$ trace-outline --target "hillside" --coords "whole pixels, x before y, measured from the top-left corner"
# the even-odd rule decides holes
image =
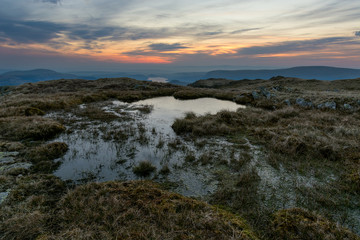
[[[360,226],[359,212],[353,209],[360,209],[359,164],[360,86],[359,79],[333,81],[307,80],[296,78],[275,77],[270,80],[251,80],[235,81],[211,79],[216,88],[197,88],[123,78],[90,80],[75,79],[46,81],[4,88],[0,100],[0,239],[258,239],[349,239],[359,240]],[[236,110],[219,110],[215,112],[196,113],[196,109],[235,104],[245,104],[236,106]],[[193,112],[179,112],[181,104],[190,105]],[[180,114],[176,119],[169,118],[171,108]],[[159,112],[160,103],[169,107]]]
[[[304,67],[297,67],[284,69],[266,70],[242,70],[230,71],[220,70],[208,72],[205,76],[205,78],[223,78],[236,80],[243,79],[269,79],[275,76],[280,76],[293,77],[307,79],[330,80],[349,79],[356,78],[360,78],[360,69],[341,68],[320,66],[306,66]]]
[[[34,69],[36,70],[22,71],[15,71],[7,72],[3,74],[0,75],[0,86],[13,86],[22,84],[27,83],[32,83],[42,81],[60,79],[74,79],[79,78],[75,75],[71,74],[66,74],[46,69]]]

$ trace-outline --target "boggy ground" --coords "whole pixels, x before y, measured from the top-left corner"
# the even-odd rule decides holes
[[[359,225],[352,226],[348,219],[359,215],[359,188],[360,184],[359,139],[359,88],[357,80],[347,80],[343,82],[335,82],[336,88],[323,81],[310,81],[279,78],[267,81],[233,83],[220,89],[197,89],[158,83],[142,82],[130,79],[103,79],[95,81],[77,80],[57,80],[8,88],[0,102],[0,148],[1,154],[0,179],[0,192],[8,197],[1,205],[0,223],[0,239],[201,239],[205,238],[222,239],[285,239],[360,239],[355,235],[339,225],[344,224],[359,233]],[[66,152],[68,147],[65,143],[46,142],[65,130],[61,123],[42,116],[46,113],[56,110],[70,111],[79,104],[115,99],[128,102],[153,97],[170,95],[183,99],[210,97],[238,101],[248,104],[249,108],[231,112],[224,111],[214,115],[198,116],[191,114],[174,122],[173,129],[179,134],[196,140],[197,136],[225,136],[237,146],[249,148],[249,156],[227,159],[219,159],[218,169],[219,186],[217,192],[207,199],[217,207],[165,191],[149,181],[94,183],[77,186],[51,175],[57,164],[53,160]],[[109,115],[95,110],[83,113],[91,119],[109,119]],[[338,107],[334,109],[316,107],[320,103],[335,101]],[[267,186],[281,176],[273,186],[286,185],[282,192]],[[303,98],[315,107],[296,104],[298,98]],[[295,174],[295,185],[285,182]],[[231,175],[222,167],[225,161],[230,168]],[[211,156],[205,156],[198,160],[206,163]],[[232,214],[239,214],[247,220],[254,230],[250,229],[241,216]],[[186,162],[197,162],[191,156],[187,156]],[[290,199],[278,197],[279,192]],[[266,97],[267,91],[273,95]],[[349,104],[351,108],[342,106]]]

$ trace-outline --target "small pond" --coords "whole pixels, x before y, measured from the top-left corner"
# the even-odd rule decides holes
[[[77,112],[91,107],[87,105],[81,105],[78,110],[65,116],[61,113],[54,113],[63,118],[73,119],[73,124],[66,127],[70,130],[53,141],[61,141],[69,144],[69,151],[60,159],[61,165],[54,174],[65,180],[73,180],[77,182],[140,179],[131,171],[140,162],[146,160],[151,162],[157,169],[151,177],[160,182],[168,182],[177,192],[189,196],[203,196],[213,192],[216,188],[217,183],[212,173],[214,169],[211,164],[205,163],[209,159],[222,159],[228,154],[241,154],[229,151],[232,144],[220,138],[199,138],[195,140],[186,140],[174,133],[171,126],[175,119],[183,117],[184,113],[191,111],[199,115],[209,113],[213,114],[222,110],[236,111],[240,107],[244,107],[233,102],[208,98],[204,98],[193,100],[178,100],[172,97],[159,97],[136,102],[130,104],[118,101],[107,102],[97,106],[101,110],[119,116],[116,120],[109,122],[90,120],[85,117],[78,117]],[[202,159],[205,164],[191,165],[185,159]],[[143,112],[141,107],[147,107],[152,112]]]

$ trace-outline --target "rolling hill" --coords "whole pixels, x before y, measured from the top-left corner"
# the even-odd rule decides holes
[[[60,79],[71,79],[78,78],[78,76],[71,74],[66,74],[46,69],[34,69],[36,70],[22,71],[15,71],[7,72],[3,74],[0,75],[0,86],[9,86],[20,85],[26,83],[31,83],[41,81]]]
[[[266,70],[237,70],[233,71],[229,70],[223,70],[211,71],[206,74],[203,78],[221,78],[237,80],[242,79],[269,79],[275,76],[279,76],[293,77],[305,79],[331,80],[348,79],[360,78],[360,69],[341,68],[320,66],[307,66],[303,67],[296,67],[284,69]]]

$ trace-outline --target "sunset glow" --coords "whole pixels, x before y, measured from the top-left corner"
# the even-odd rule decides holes
[[[84,63],[89,60],[89,68],[93,68],[97,62],[102,64],[111,63],[114,68],[123,64],[146,64],[179,66],[184,65],[200,65],[266,66],[273,67],[290,66],[289,58],[294,58],[299,65],[324,65],[330,62],[336,66],[344,66],[344,59],[352,59],[349,67],[360,68],[360,36],[359,32],[360,6],[357,0],[333,1],[308,0],[295,2],[280,0],[267,1],[259,0],[236,1],[232,0],[222,1],[172,1],[156,0],[152,1],[78,0],[2,0],[2,6],[0,10],[0,62],[2,68],[14,68],[21,63],[24,68],[35,67],[44,67],[48,64],[57,65],[62,69],[74,69],[77,65],[66,63],[66,58],[79,58]],[[13,60],[6,58],[10,52],[13,56]],[[28,57],[33,55],[32,62]]]

